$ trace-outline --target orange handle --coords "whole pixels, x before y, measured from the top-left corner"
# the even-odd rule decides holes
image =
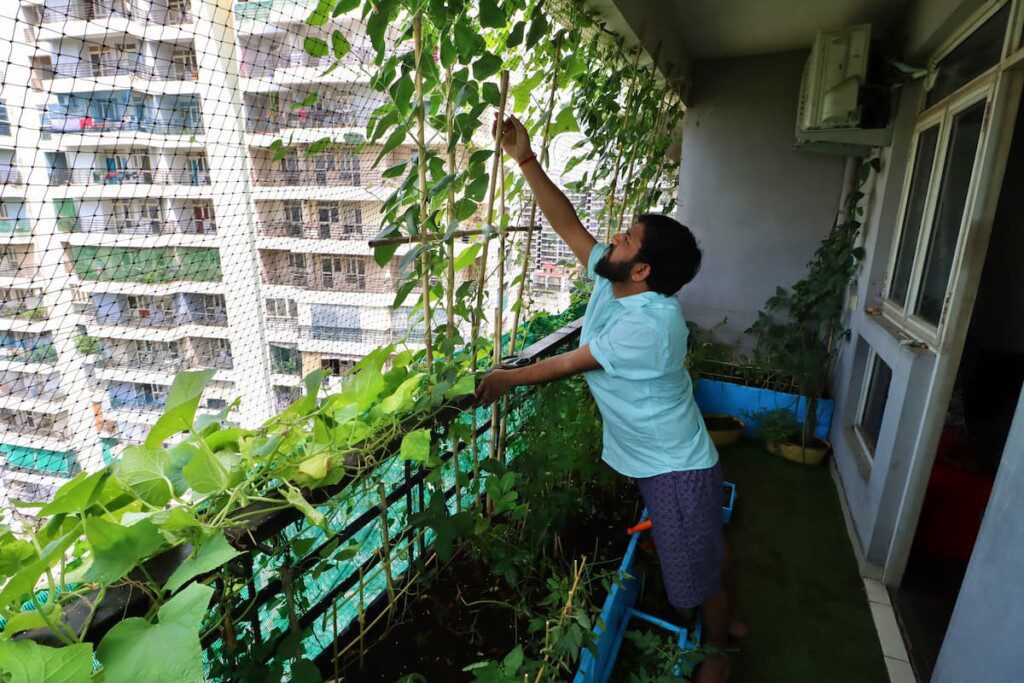
[[[644,520],[636,525],[628,528],[626,534],[631,535],[652,529],[653,526],[651,520]]]

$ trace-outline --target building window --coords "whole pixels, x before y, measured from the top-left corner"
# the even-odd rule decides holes
[[[858,423],[858,429],[869,453],[873,456],[876,448],[885,411],[892,374],[891,368],[876,353],[872,352],[869,357],[870,374],[863,394]]]

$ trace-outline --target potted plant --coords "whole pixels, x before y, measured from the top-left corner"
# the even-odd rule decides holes
[[[709,363],[729,360],[732,355],[731,347],[715,338],[714,330],[726,324],[726,319],[711,329],[705,329],[693,323],[687,323],[689,330],[687,355],[685,363],[693,384],[697,384]],[[735,445],[742,434],[744,422],[737,417],[722,413],[703,414],[706,426],[715,446],[721,448]]]
[[[799,434],[777,443],[779,454],[788,459],[806,464],[820,464],[831,447],[828,441],[816,434],[819,400],[826,394],[830,366],[838,351],[838,340],[847,333],[841,329],[840,317],[845,303],[849,284],[863,255],[863,248],[856,246],[863,210],[859,203],[864,196],[862,190],[872,170],[880,170],[880,160],[874,158],[860,164],[857,176],[859,185],[846,196],[844,214],[821,243],[810,263],[807,275],[789,290],[779,287],[747,331],[755,336],[754,360],[791,376],[804,403],[804,416]]]

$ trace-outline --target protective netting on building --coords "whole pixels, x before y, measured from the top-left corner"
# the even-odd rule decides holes
[[[9,502],[46,500],[66,479],[115,459],[125,446],[142,442],[158,417],[176,373],[192,369],[216,369],[199,411],[214,414],[240,398],[236,417],[254,425],[301,396],[301,376],[318,367],[329,371],[329,391],[353,363],[383,344],[399,340],[421,349],[425,330],[415,294],[402,287],[410,246],[404,243],[382,261],[368,242],[387,224],[382,207],[403,181],[393,170],[415,154],[415,142],[371,139],[387,97],[374,83],[376,54],[358,10],[321,22],[309,20],[318,3],[304,0],[252,0],[234,3],[182,0],[11,0],[0,7],[2,89],[0,123],[0,504],[7,522],[32,510],[16,511]],[[532,310],[562,310],[574,276],[564,247],[547,227],[537,238],[527,270]],[[552,143],[552,169],[564,167],[581,135],[568,131]],[[476,197],[460,227],[481,227],[485,182],[466,192]],[[486,135],[457,150],[460,165],[491,144]],[[525,221],[527,203],[521,198],[509,207],[510,225]],[[596,194],[572,194],[581,212],[598,205]],[[510,261],[521,257],[523,233],[510,233]],[[445,147],[444,131],[429,130],[427,146]],[[543,101],[546,88],[534,87],[519,97]],[[474,278],[471,264],[458,272],[458,284]],[[477,240],[458,239],[458,252]]]

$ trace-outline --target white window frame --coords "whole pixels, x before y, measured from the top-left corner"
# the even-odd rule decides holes
[[[946,332],[947,313],[944,309],[937,326],[912,313],[921,287],[929,240],[933,232],[935,213],[954,117],[980,101],[986,101],[985,119],[979,136],[953,260],[944,298],[948,300],[959,279],[964,250],[971,231],[970,218],[978,190],[979,170],[983,165],[983,155],[990,132],[989,115],[996,80],[994,72],[979,78],[970,88],[963,89],[925,112],[919,119],[911,145],[911,157],[908,163],[902,188],[901,202],[892,241],[882,305],[883,312],[889,320],[912,336],[935,348],[941,344]],[[905,301],[902,306],[890,299],[900,242],[902,236],[914,168],[916,164],[917,143],[921,133],[936,124],[940,126],[939,137],[928,182],[927,195],[922,223],[914,249],[914,260]]]

